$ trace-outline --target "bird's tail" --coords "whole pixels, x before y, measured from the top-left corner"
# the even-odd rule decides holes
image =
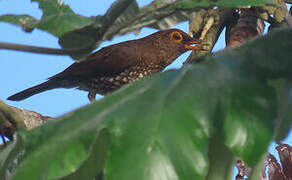
[[[60,81],[56,80],[49,80],[45,82],[40,84],[24,90],[20,92],[8,97],[7,100],[18,101],[20,101],[36,94],[49,90],[56,88],[62,87],[61,86]]]

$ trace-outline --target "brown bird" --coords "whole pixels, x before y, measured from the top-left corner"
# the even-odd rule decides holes
[[[89,92],[88,97],[90,101],[96,100],[95,99],[96,94],[104,95],[117,89],[130,82],[134,81],[150,74],[162,71],[167,66],[172,63],[175,59],[183,53],[189,50],[200,50],[201,48],[197,46],[191,46],[194,44],[198,44],[201,42],[194,39],[184,32],[178,29],[170,29],[166,30],[162,30],[140,39],[127,41],[105,47],[92,54],[84,61],[74,63],[62,72],[51,77],[45,82],[20,92],[7,98],[8,100],[19,101],[41,92],[57,88],[75,88]]]

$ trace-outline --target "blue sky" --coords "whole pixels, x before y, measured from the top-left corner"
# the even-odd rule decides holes
[[[31,97],[23,101],[18,102],[6,101],[7,97],[22,90],[43,82],[49,77],[63,70],[74,62],[67,56],[41,55],[37,54],[4,50],[0,50],[0,80],[1,84],[0,93],[0,99],[8,104],[13,106],[38,112],[44,115],[56,117],[85,105],[89,103],[86,92],[72,89],[58,89],[45,92]],[[59,47],[57,38],[45,32],[39,30],[35,30],[31,33],[24,33],[19,27],[0,22],[0,28],[1,36],[0,41],[56,48]],[[38,8],[38,4],[29,0],[0,0],[0,15],[7,14],[28,14],[39,19],[42,13]],[[102,1],[90,0],[64,0],[76,13],[87,16],[103,15],[114,0],[106,0]],[[111,41],[104,42],[100,47],[131,39],[142,37],[157,31],[149,28],[144,28],[138,36],[132,33],[124,36],[115,38]],[[169,68],[178,68],[190,53],[188,52],[179,57]],[[225,45],[224,40],[224,36],[222,36],[216,45],[215,50],[223,49]],[[176,27],[188,32],[188,23],[182,23],[174,27]],[[152,0],[138,0],[140,6],[150,3]],[[290,131],[290,136],[284,142],[292,145],[292,136]],[[274,152],[273,148],[274,144],[270,148],[270,152]]]

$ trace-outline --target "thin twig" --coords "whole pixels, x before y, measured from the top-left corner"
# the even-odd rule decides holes
[[[214,17],[210,17],[204,27],[200,37],[200,40],[204,40],[206,35],[209,30],[213,25],[215,20],[214,21]]]
[[[30,52],[42,54],[46,54],[61,55],[72,55],[76,54],[87,53],[89,52],[88,48],[69,49],[63,49],[49,48],[37,46],[33,46],[20,44],[3,42],[0,42],[0,49],[15,50],[17,51]]]

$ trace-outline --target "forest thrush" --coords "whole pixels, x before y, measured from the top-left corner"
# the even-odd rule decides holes
[[[74,63],[63,71],[49,78],[48,81],[22,91],[7,98],[8,100],[19,101],[44,91],[59,88],[75,88],[89,92],[88,97],[90,101],[96,100],[95,99],[96,94],[104,95],[118,89],[119,88],[128,83],[148,75],[161,71],[183,53],[189,50],[199,50],[199,46],[191,46],[194,44],[198,44],[201,42],[194,39],[184,32],[178,29],[170,29],[166,30],[162,30],[140,39],[127,41],[105,47],[92,54],[84,61]]]

